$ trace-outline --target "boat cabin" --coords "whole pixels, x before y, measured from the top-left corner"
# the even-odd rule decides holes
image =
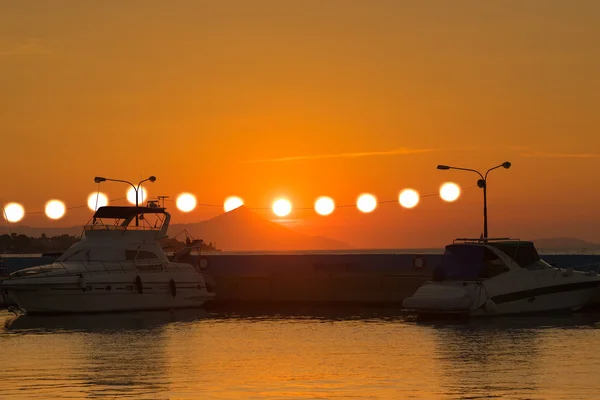
[[[160,246],[158,240],[167,237],[167,231],[170,220],[170,214],[160,207],[110,206],[105,206],[98,209],[84,229],[85,234],[81,241],[74,244],[59,257],[58,261],[124,261],[151,260],[168,261],[166,254]]]
[[[440,264],[434,271],[434,280],[477,280],[488,279],[513,269],[521,268],[530,269],[553,268],[541,259],[532,241],[522,241],[518,239],[503,238],[493,239],[487,239],[456,239],[452,244],[445,247],[445,251]]]

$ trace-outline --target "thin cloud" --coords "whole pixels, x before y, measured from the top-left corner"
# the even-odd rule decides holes
[[[287,157],[267,159],[249,160],[243,162],[246,163],[260,163],[281,162],[318,159],[337,158],[352,158],[376,156],[402,155],[417,154],[430,152],[441,151],[440,149],[420,149],[401,148],[387,151],[362,152],[348,153],[324,154]]]
[[[535,151],[533,152],[521,153],[521,157],[544,158],[600,158],[600,153],[558,153],[539,151]]]
[[[18,44],[11,47],[4,48],[0,48],[0,56],[19,56],[38,55],[42,55],[49,54],[53,51],[48,47],[43,39],[35,38],[30,38]]]

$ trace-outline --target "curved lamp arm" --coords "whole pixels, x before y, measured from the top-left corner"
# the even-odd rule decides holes
[[[506,162],[491,168],[486,172],[485,177],[481,177],[485,180],[487,180],[487,176],[491,171],[501,167],[503,167],[506,169],[510,168],[511,167],[511,163],[507,161]]]
[[[463,168],[450,166],[444,165],[439,165],[438,164],[437,169],[443,170],[447,170],[451,169],[455,170],[470,171],[476,173],[483,179],[485,179],[484,177],[479,171],[472,169]]]

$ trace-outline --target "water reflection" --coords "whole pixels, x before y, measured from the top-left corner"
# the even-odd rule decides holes
[[[208,313],[203,310],[48,317],[3,315],[4,329],[0,331],[0,345],[3,350],[4,368],[0,369],[0,399],[99,398],[129,397],[138,399],[255,398],[287,399],[345,397],[354,398],[518,398],[593,398],[599,387],[593,378],[579,379],[600,368],[600,357],[593,350],[600,336],[597,328],[600,314],[579,314],[550,317],[530,316],[463,321],[417,321],[395,309],[372,308],[308,307],[294,310],[283,307],[259,311],[234,309]]]
[[[165,328],[165,322],[158,322],[154,320],[133,320],[133,329],[113,331],[109,333],[105,332],[100,335],[84,335],[82,343],[85,349],[79,357],[80,369],[78,379],[89,395],[94,397],[111,395],[139,397],[158,392],[167,391],[170,384],[168,366],[168,358],[165,354],[166,339]],[[151,328],[139,329],[140,325]]]
[[[105,314],[55,315],[22,315],[6,318],[4,325],[5,331],[17,333],[37,333],[77,332],[100,333],[115,333],[134,330],[151,330],[171,323],[182,322],[190,322],[211,317],[210,314],[201,309],[190,309],[192,310],[158,311]]]
[[[6,332],[21,337],[31,337],[32,340],[23,341],[18,351],[27,353],[29,357],[11,358],[12,369],[2,371],[2,379],[5,385],[1,398],[19,394],[18,388],[26,382],[27,398],[43,398],[56,397],[55,390],[60,390],[65,397],[105,397],[160,398],[160,394],[168,393],[171,383],[169,379],[170,358],[167,352],[170,326],[191,323],[207,318],[209,314],[201,310],[178,311],[172,312],[151,312],[89,315],[51,316],[28,316],[8,317],[4,324]]]
[[[460,322],[439,321],[428,324],[433,329],[435,345],[435,357],[441,366],[440,387],[444,393],[454,398],[480,398],[503,397],[532,399],[540,389],[539,377],[544,374],[544,338],[549,330],[564,329],[585,329],[594,328],[598,323],[600,314],[566,314],[554,316],[520,316],[489,319],[477,319]]]
[[[211,313],[212,317],[216,320],[228,320],[235,319],[245,321],[292,320],[302,321],[303,320],[328,322],[343,321],[349,321],[376,322],[380,321],[395,322],[401,322],[405,320],[407,314],[398,307],[382,308],[384,307],[354,307],[332,306],[297,306],[291,307],[287,306],[251,307],[222,307],[218,309],[213,309]]]

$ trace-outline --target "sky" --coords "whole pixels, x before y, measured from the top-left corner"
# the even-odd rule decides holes
[[[42,212],[46,201],[59,198],[69,207],[85,204],[88,194],[98,189],[92,178],[97,175],[136,181],[154,174],[158,180],[147,187],[151,196],[192,192],[202,204],[222,204],[227,195],[240,195],[249,207],[269,207],[276,196],[288,197],[296,207],[311,207],[316,196],[329,195],[339,204],[353,204],[360,193],[371,192],[380,200],[395,200],[402,188],[414,188],[422,194],[434,194],[444,181],[454,181],[464,189],[460,200],[446,204],[435,196],[423,198],[418,206],[407,211],[396,204],[381,204],[374,213],[364,215],[352,208],[336,210],[330,217],[319,217],[310,211],[296,211],[290,216],[296,229],[375,247],[434,247],[460,236],[479,236],[482,230],[482,195],[473,173],[435,170],[438,163],[483,170],[509,160],[513,168],[492,171],[488,186],[490,235],[529,238],[572,236],[600,242],[598,199],[600,152],[600,78],[600,3],[596,1],[336,1],[127,1],[0,1],[0,200],[21,202],[28,212]],[[92,213],[84,208],[69,210],[63,219],[51,222],[41,214],[28,214],[20,223],[31,226],[69,226],[85,222]],[[186,215],[170,205],[174,222],[196,222],[222,213],[219,207],[199,207]],[[104,182],[100,189],[113,199],[123,197],[126,185]]]

